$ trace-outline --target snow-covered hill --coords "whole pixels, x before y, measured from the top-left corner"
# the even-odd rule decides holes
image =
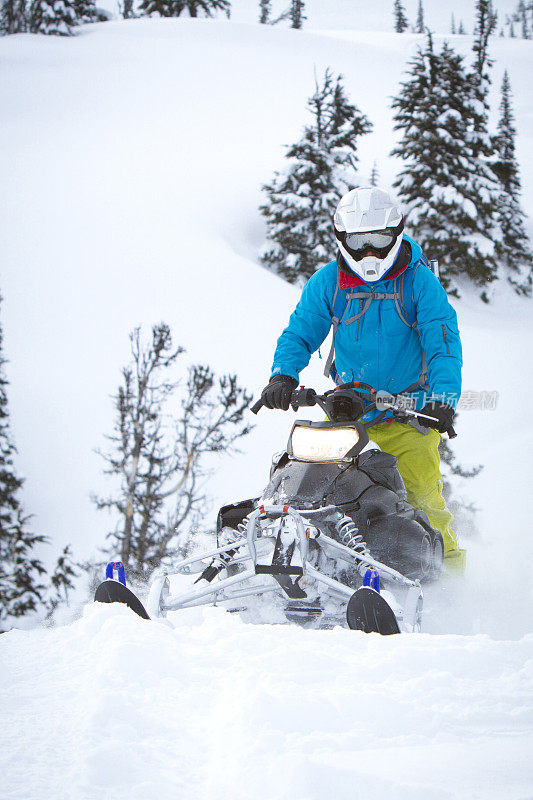
[[[389,101],[421,37],[413,35],[346,33],[347,39],[227,21],[143,19],[89,26],[75,39],[27,36],[4,37],[0,43],[5,77],[0,90],[5,119],[0,136],[5,203],[0,222],[3,245],[3,310],[15,439],[20,453],[20,472],[27,477],[25,503],[40,530],[62,544],[72,541],[79,556],[88,556],[104,535],[108,521],[90,504],[89,493],[102,490],[101,464],[94,451],[112,427],[112,395],[128,355],[128,333],[135,326],[166,320],[192,360],[210,362],[218,371],[236,371],[248,386],[258,392],[268,375],[275,341],[299,293],[257,265],[258,252],[264,240],[264,224],[258,211],[262,185],[282,163],[285,144],[295,141],[306,119],[305,103],[317,74],[329,66],[344,74],[350,96],[373,121],[376,130],[361,141],[361,180],[366,180],[376,159],[385,185],[392,180],[397,166],[388,156],[394,141]],[[264,481],[273,441],[283,442],[288,421],[281,414],[265,416],[242,457],[236,458],[213,488],[217,497],[254,493]],[[494,39],[495,76],[508,66],[515,87],[525,207],[533,210],[533,169],[525,156],[531,134],[531,110],[525,65],[532,43]],[[500,389],[499,383],[471,382],[472,359],[465,366],[465,387],[473,389]],[[483,307],[479,312],[489,327],[501,329],[501,317],[495,326]],[[307,380],[317,380],[320,364]],[[471,38],[456,37],[464,48]],[[502,309],[503,323],[511,316]]]
[[[361,142],[361,179],[366,180],[376,159],[384,184],[392,181],[397,165],[387,157],[394,140],[389,102],[421,37],[382,31],[391,4],[335,0],[309,3],[309,26],[303,32],[255,25],[256,3],[237,0],[232,20],[134,20],[87,27],[74,39],[17,36],[0,38],[2,127],[0,133],[4,202],[1,216],[3,320],[13,422],[26,509],[34,513],[34,529],[51,536],[55,549],[72,540],[77,557],[88,557],[103,540],[108,521],[91,506],[90,494],[105,487],[95,449],[112,429],[112,395],[128,355],[128,331],[165,319],[192,361],[209,361],[218,371],[234,371],[257,393],[268,376],[274,343],[299,293],[258,265],[257,256],[264,239],[260,187],[283,162],[284,145],[294,141],[306,120],[305,102],[326,65],[343,74],[350,97],[373,120],[375,132]],[[132,618],[125,609],[87,609],[82,620],[61,629],[10,633],[0,638],[2,727],[2,798],[183,797],[306,798],[374,796],[392,798],[533,798],[533,777],[525,755],[531,744],[531,620],[533,546],[529,506],[533,329],[530,304],[502,288],[491,307],[469,297],[457,304],[465,351],[464,388],[500,392],[496,411],[463,411],[454,448],[461,463],[486,465],[482,474],[464,488],[480,508],[477,539],[468,539],[469,565],[466,583],[427,625],[434,634],[386,641],[338,630],[324,633],[247,626],[217,610],[183,622],[176,632]],[[264,484],[272,451],[283,446],[291,415],[264,413],[239,456],[221,463],[212,485],[215,502],[253,496]],[[494,38],[494,107],[503,70],[508,67],[514,92],[525,209],[533,218],[532,107],[529,86],[533,42]],[[451,1],[427,9],[444,34],[455,3]],[[317,359],[304,380],[324,387]],[[467,53],[471,37],[453,37],[454,46]]]

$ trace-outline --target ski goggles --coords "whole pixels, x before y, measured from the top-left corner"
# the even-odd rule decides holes
[[[380,230],[365,232],[354,232],[352,233],[335,231],[336,236],[356,260],[360,260],[363,256],[364,252],[371,250],[380,258],[384,258],[390,251],[404,227],[403,218],[398,225],[394,227],[388,227]]]
[[[366,247],[377,250],[390,246],[396,238],[395,232],[391,229],[385,229],[387,230],[362,233],[352,233],[346,234],[345,239],[346,245],[351,249],[356,250],[360,250]]]

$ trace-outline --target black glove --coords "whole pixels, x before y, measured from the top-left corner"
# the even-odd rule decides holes
[[[268,384],[262,392],[261,399],[267,408],[274,409],[288,410],[290,403],[293,390],[297,387],[298,383],[294,378],[284,375],[276,375],[271,378]]]
[[[428,415],[436,418],[435,422],[421,417],[417,418],[420,426],[437,429],[441,433],[447,432],[452,426],[454,414],[454,409],[450,406],[439,401],[433,401],[426,404],[420,413]]]

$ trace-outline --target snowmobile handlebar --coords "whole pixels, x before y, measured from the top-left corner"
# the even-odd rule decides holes
[[[296,388],[292,393],[290,405],[295,412],[302,407],[320,406],[331,420],[338,422],[351,422],[358,420],[371,411],[379,408],[383,411],[390,410],[396,418],[406,417],[425,418],[437,422],[437,418],[400,406],[397,397],[391,395],[385,400],[380,396],[378,405],[378,395],[375,389],[364,383],[353,383],[340,386],[321,395],[311,388],[303,387]],[[259,399],[250,409],[252,413],[257,414],[264,405],[263,399]],[[452,425],[446,431],[450,439],[457,435]]]

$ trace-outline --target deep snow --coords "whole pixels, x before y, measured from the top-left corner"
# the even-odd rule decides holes
[[[299,293],[256,264],[264,238],[260,187],[283,162],[284,145],[294,141],[306,120],[305,101],[326,65],[344,74],[349,95],[374,122],[375,132],[361,141],[361,180],[367,179],[375,159],[386,185],[398,167],[388,156],[394,140],[389,102],[421,37],[380,31],[388,4],[333,0],[326,6],[313,0],[307,31],[259,27],[245,0],[238,0],[232,21],[135,20],[88,27],[74,40],[21,36],[0,38],[2,127],[0,145],[5,202],[0,216],[2,309],[14,435],[27,510],[34,513],[33,528],[52,537],[55,551],[71,540],[78,558],[90,556],[103,541],[108,521],[91,506],[90,495],[107,487],[95,452],[114,423],[111,400],[128,354],[128,331],[165,319],[192,361],[208,361],[219,371],[237,371],[242,381],[258,394],[268,375],[275,341]],[[533,545],[530,517],[531,390],[533,386],[531,305],[501,287],[491,307],[467,296],[457,306],[465,351],[464,389],[500,391],[497,411],[463,411],[454,448],[462,464],[484,463],[482,475],[457,487],[479,506],[477,538],[464,539],[470,556],[466,582],[428,596],[427,634],[385,641],[340,630],[321,632],[247,626],[218,609],[176,620],[178,631],[140,622],[123,609],[86,608],[82,620],[56,630],[14,631],[0,638],[2,697],[2,798],[121,797],[351,798],[364,780],[364,793],[386,798],[531,798],[531,620]],[[292,415],[262,413],[241,454],[221,462],[211,484],[216,504],[257,494],[265,483],[272,451],[283,447]],[[493,39],[495,103],[503,69],[511,72],[526,211],[533,217],[532,111],[529,81],[532,42]],[[451,1],[427,9],[442,26],[456,5]],[[325,388],[317,358],[302,380]],[[454,45],[468,51],[471,37],[454,37]]]
[[[416,635],[385,638],[342,630],[310,631],[290,627],[245,625],[219,608],[199,611],[175,630],[139,619],[124,607],[88,606],[83,618],[70,626],[49,631],[11,632],[2,637],[1,683],[10,689],[2,701],[3,726],[0,735],[4,800],[41,800],[46,797],[76,800],[290,800],[351,800],[370,796],[376,800],[450,800],[454,798],[525,800],[531,797],[533,635],[516,642],[498,642],[481,635],[473,637]]]

